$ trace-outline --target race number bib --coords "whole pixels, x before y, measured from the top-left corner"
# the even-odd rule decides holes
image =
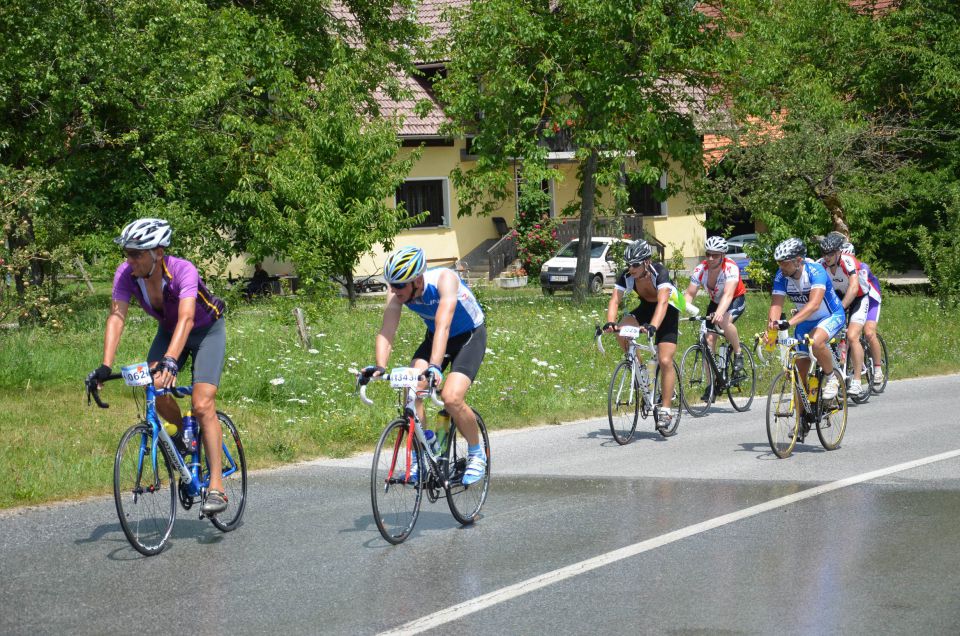
[[[638,338],[641,332],[640,327],[627,325],[628,326],[621,326],[619,330],[619,334],[621,337],[632,338]]]
[[[417,368],[401,367],[392,369],[390,376],[390,384],[392,388],[415,388],[419,385],[421,373]]]
[[[121,374],[125,382],[129,386],[144,386],[150,384],[152,380],[148,363],[144,362],[125,366],[121,368]]]

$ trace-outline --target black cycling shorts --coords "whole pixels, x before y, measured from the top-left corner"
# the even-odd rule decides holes
[[[659,344],[665,342],[676,344],[678,340],[679,311],[671,305],[667,305],[667,310],[662,323],[657,330],[655,338],[655,344]],[[658,303],[643,301],[629,314],[634,316],[640,325],[646,324],[650,324]]]
[[[727,311],[732,314],[732,319],[734,324],[743,313],[745,309],[745,296],[740,296],[733,299]],[[711,300],[708,305],[705,315],[709,315],[717,310],[718,303]],[[707,325],[712,329],[716,329],[716,325],[710,320]]]
[[[451,372],[460,373],[470,378],[471,382],[475,380],[486,351],[487,335],[485,324],[482,324],[471,331],[449,338],[447,342],[446,352],[440,369],[445,372],[449,365]],[[432,351],[434,333],[427,331],[424,339],[415,352],[413,359],[429,361]]]

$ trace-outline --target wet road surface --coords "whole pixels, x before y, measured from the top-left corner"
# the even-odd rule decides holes
[[[500,433],[492,437],[494,479],[483,519],[471,528],[459,528],[442,501],[424,505],[414,534],[399,547],[381,540],[372,519],[369,500],[369,456],[319,462],[253,474],[244,526],[227,535],[181,510],[167,552],[144,559],[128,545],[118,525],[111,497],[0,514],[0,633],[212,633],[378,633],[444,611],[429,633],[491,631],[495,633],[787,633],[960,633],[960,458],[957,454],[795,501],[811,488],[960,449],[958,376],[890,383],[886,394],[852,410],[842,448],[824,453],[814,433],[790,460],[775,460],[766,445],[762,399],[745,415],[721,407],[702,419],[683,418],[678,436],[665,441],[641,428],[639,438],[624,448],[612,442],[604,419]],[[530,581],[642,543],[652,546],[572,576],[562,575],[537,588]],[[731,519],[674,540],[663,538],[725,515]],[[455,607],[490,594],[490,605],[471,613]],[[778,507],[741,517],[752,506],[783,501]]]

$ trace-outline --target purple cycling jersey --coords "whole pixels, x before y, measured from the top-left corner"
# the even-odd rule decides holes
[[[159,321],[164,330],[171,332],[175,330],[179,317],[179,301],[185,298],[197,298],[193,329],[207,328],[223,315],[225,308],[224,302],[210,293],[200,278],[196,267],[187,260],[165,255],[158,265],[162,267],[162,303],[161,310],[157,311],[148,300],[145,281],[132,275],[129,263],[125,261],[117,269],[115,274],[112,297],[116,301],[129,303],[131,297],[135,297],[144,311]]]

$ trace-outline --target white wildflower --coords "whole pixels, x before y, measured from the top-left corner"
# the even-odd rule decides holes
[[[270,384],[276,386],[284,384],[285,382],[284,378],[280,377],[278,377],[270,380]]]

